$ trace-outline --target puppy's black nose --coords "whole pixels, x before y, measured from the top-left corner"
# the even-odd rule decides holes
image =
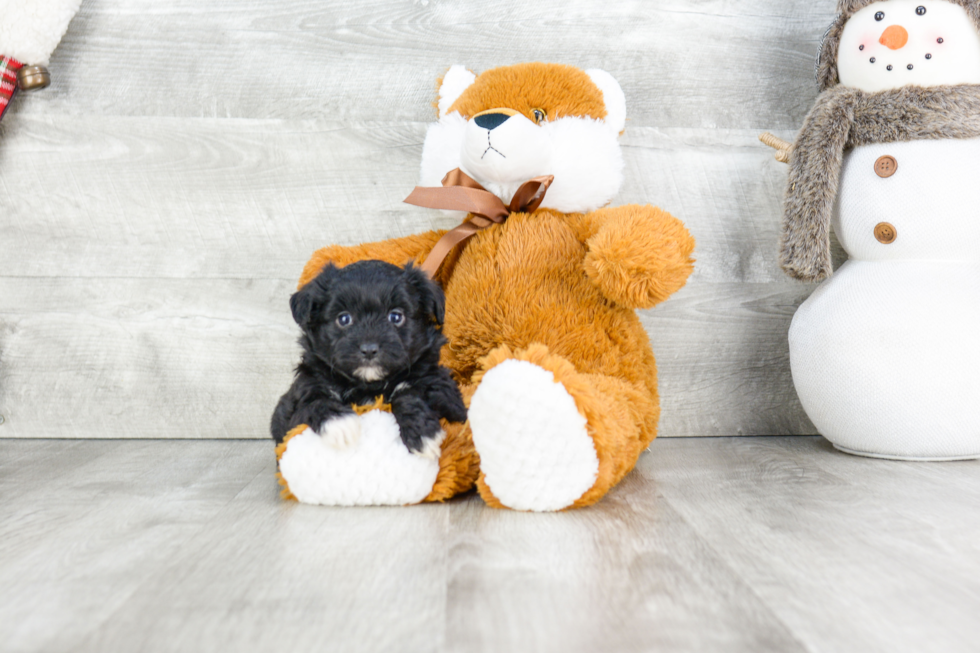
[[[483,129],[492,130],[499,126],[508,120],[510,116],[504,113],[491,113],[477,116],[473,119],[476,124]]]
[[[379,349],[379,345],[375,343],[367,343],[360,346],[360,351],[364,357],[368,359],[372,359],[378,355]]]

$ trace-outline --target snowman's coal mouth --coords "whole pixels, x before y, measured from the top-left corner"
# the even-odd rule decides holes
[[[905,66],[907,70],[910,71],[914,70],[915,66],[913,63],[909,63]],[[890,72],[894,70],[894,64],[888,64],[885,69]],[[871,64],[876,64],[876,58],[872,57],[869,62]],[[925,58],[929,61],[932,57],[932,54],[927,54]]]

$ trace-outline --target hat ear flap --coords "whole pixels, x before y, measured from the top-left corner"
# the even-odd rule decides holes
[[[815,62],[814,74],[818,89],[822,92],[838,84],[838,69],[837,62],[839,45],[844,26],[851,14],[840,12],[827,29],[822,37]]]
[[[607,114],[604,122],[618,134],[625,129],[626,109],[625,96],[617,80],[604,70],[596,69],[590,69],[585,71],[602,93]]]
[[[467,88],[475,82],[476,75],[461,65],[454,65],[450,67],[439,83],[438,98],[437,102],[439,118],[445,117],[451,107]]]
[[[876,0],[838,0],[838,13],[847,14],[851,14],[874,2]]]

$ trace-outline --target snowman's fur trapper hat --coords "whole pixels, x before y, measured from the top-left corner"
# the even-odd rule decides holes
[[[846,23],[853,14],[877,0],[838,0],[838,15],[825,34],[820,47],[816,63],[816,78],[821,92],[839,83],[837,66],[838,50],[842,33]],[[980,31],[980,0],[946,0],[952,4],[962,5]]]
[[[918,140],[980,138],[980,85],[971,84],[925,87],[913,85],[875,92],[867,92],[839,84],[837,68],[838,47],[845,22],[856,12],[876,0],[840,0],[840,13],[825,37],[818,63],[818,79],[822,91],[796,138],[790,157],[778,261],[785,273],[794,278],[806,281],[818,281],[832,275],[830,236],[832,211],[838,188],[845,149],[877,143],[906,142]],[[980,31],[980,0],[946,0],[964,7]]]

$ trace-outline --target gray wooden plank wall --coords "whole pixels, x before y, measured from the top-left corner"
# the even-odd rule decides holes
[[[785,170],[755,138],[764,129],[791,139],[816,95],[811,66],[821,34],[833,16],[834,0],[663,0],[603,2],[574,0],[452,2],[448,0],[210,0],[85,0],[51,62],[53,87],[21,97],[0,125],[0,393],[1,437],[265,437],[270,409],[288,385],[297,350],[287,302],[303,263],[315,248],[402,235],[452,224],[438,214],[400,203],[415,182],[437,76],[457,62],[476,70],[522,61],[543,60],[607,69],[619,80],[627,96],[626,182],[617,202],[656,203],[684,220],[698,240],[696,272],[683,292],[642,316],[659,359],[663,400],[662,436],[814,433],[793,391],[785,339],[790,317],[813,287],[784,279],[774,255]]]

